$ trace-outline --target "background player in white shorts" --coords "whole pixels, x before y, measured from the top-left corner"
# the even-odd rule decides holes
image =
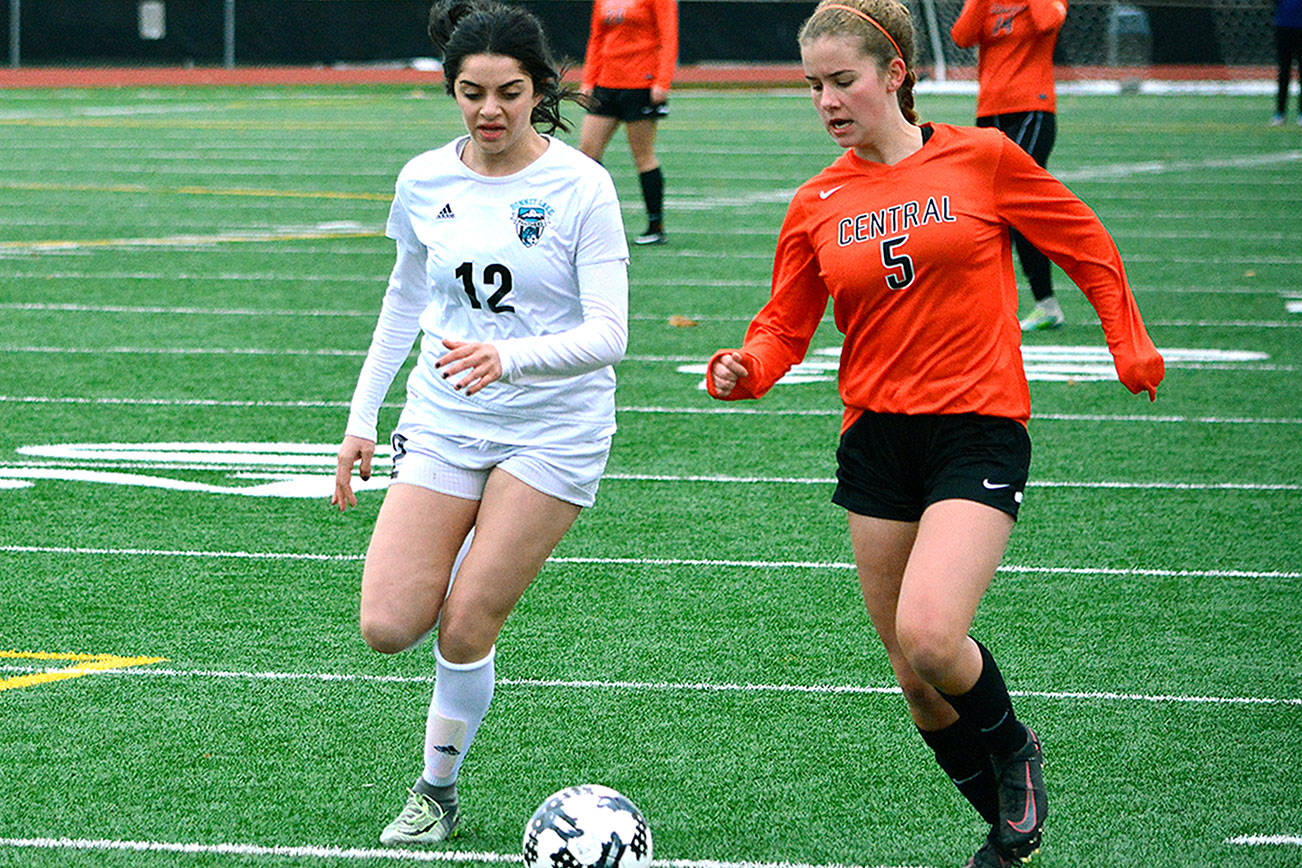
[[[426,729],[424,769],[401,813],[380,835],[385,844],[433,843],[454,835],[460,816],[456,787],[457,772],[493,696],[495,639],[509,613],[584,506],[592,504],[614,430],[614,369],[627,347],[627,250],[615,188],[605,168],[547,133],[566,128],[558,103],[574,94],[564,88],[537,19],[522,8],[444,0],[430,11],[430,33],[469,134],[410,160],[399,176],[386,232],[397,244],[397,257],[339,450],[334,502],[341,510],[356,503],[350,482],[354,466],[369,478],[380,404],[419,334],[422,350],[408,381],[407,400],[394,435],[395,477],[382,505],[365,560],[361,592],[361,632],[374,650],[393,654],[412,646],[437,626],[436,681]]]

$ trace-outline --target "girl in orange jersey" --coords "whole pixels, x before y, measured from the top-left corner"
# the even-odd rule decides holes
[[[1068,8],[1062,0],[967,0],[950,32],[958,47],[978,47],[978,74],[977,127],[998,127],[1042,166],[1046,166],[1056,138],[1056,100],[1053,66],[1053,51]],[[1014,229],[1011,235],[1036,305],[1020,325],[1024,331],[1061,327],[1066,321],[1053,291],[1050,260]]]
[[[579,149],[599,162],[619,123],[624,122],[647,213],[649,227],[633,241],[638,245],[661,244],[666,240],[663,222],[664,178],[654,147],[657,120],[668,115],[667,100],[675,69],[678,50],[677,0],[595,0],[580,90],[594,99],[580,131]]]
[[[740,350],[719,350],[707,366],[709,394],[724,400],[759,397],[804,356],[831,296],[836,327],[845,334],[838,381],[845,408],[834,501],[845,508],[863,596],[916,725],[941,766],[991,827],[969,866],[1006,866],[1037,851],[1047,807],[1038,738],[1015,716],[1008,690],[990,652],[968,634],[976,609],[1001,560],[1021,502],[1029,465],[1029,390],[1022,365],[1009,227],[1018,229],[1065,270],[1098,311],[1119,378],[1131,391],[1155,397],[1165,366],[1145,330],[1115,245],[1091,209],[998,131],[918,122],[913,106],[913,32],[907,9],[896,0],[824,0],[799,31],[803,65],[819,119],[846,153],[796,191],[777,242],[771,299],[753,321]]]

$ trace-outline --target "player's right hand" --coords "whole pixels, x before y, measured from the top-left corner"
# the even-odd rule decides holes
[[[747,369],[741,364],[742,356],[740,352],[733,351],[728,353],[717,354],[712,360],[707,375],[709,379],[708,390],[711,395],[718,398],[728,398],[738,381],[748,375]]]
[[[360,462],[359,474],[363,482],[370,479],[376,445],[375,441],[349,435],[345,437],[338,451],[334,492],[329,503],[338,507],[341,512],[357,503],[352,487],[351,480],[353,466]]]

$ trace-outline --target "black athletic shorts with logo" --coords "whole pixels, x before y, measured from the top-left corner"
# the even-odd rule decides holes
[[[855,514],[901,521],[918,521],[926,507],[938,501],[955,498],[976,501],[1004,511],[1016,519],[1028,477],[1031,446],[1026,428],[1016,420],[975,414],[913,415],[866,412],[843,434],[837,452],[837,485],[831,500]]]
[[[589,113],[600,116],[613,117],[624,122],[643,120],[657,120],[668,115],[667,102],[655,103],[651,102],[651,93],[649,88],[637,89],[618,89],[596,86],[592,94],[594,104],[588,109]]]

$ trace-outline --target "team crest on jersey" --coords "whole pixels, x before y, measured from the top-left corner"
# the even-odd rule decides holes
[[[536,199],[524,199],[511,204],[512,222],[516,229],[517,235],[525,247],[532,247],[539,243],[545,230],[550,224],[554,211],[547,203]]]

